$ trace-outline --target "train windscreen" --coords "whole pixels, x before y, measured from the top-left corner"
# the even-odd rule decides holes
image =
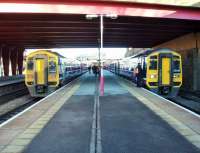
[[[30,58],[27,62],[27,69],[29,70],[33,70],[33,64],[34,66],[33,60],[30,60]]]

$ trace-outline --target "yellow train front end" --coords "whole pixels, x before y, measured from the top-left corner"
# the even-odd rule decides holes
[[[59,78],[58,59],[59,57],[55,54],[52,52],[45,50],[39,50],[29,54],[26,59],[26,65],[25,82],[28,89],[32,97],[43,97],[51,93],[56,90],[59,84]]]
[[[170,50],[162,49],[163,50],[159,50],[152,53],[147,56],[147,62],[146,81],[146,86],[152,91],[165,97],[169,98],[174,97],[177,95],[180,88],[182,84],[182,63],[180,54]]]

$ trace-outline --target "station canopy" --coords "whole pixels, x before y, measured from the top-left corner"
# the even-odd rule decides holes
[[[116,14],[119,16],[115,19],[104,17],[104,47],[124,47],[145,48],[149,48],[159,44],[189,33],[196,33],[200,31],[200,10],[197,5],[191,6],[197,3],[181,3],[176,6],[169,4],[171,5],[150,4],[143,1],[145,3],[138,3],[130,1],[73,1],[66,1],[62,0],[58,1],[48,0],[50,1],[34,0],[27,1],[20,0],[18,1],[10,0],[0,4],[0,43],[12,46],[23,46],[27,48],[55,48],[74,47],[72,48],[81,47],[99,47],[100,37],[100,18],[95,18],[90,20],[86,18],[86,14]]]

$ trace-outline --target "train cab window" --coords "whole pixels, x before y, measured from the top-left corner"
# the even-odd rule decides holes
[[[150,70],[157,70],[157,60],[150,60],[149,67]]]
[[[56,62],[54,61],[50,61],[49,64],[49,73],[55,73],[56,71]]]
[[[173,63],[173,72],[180,73],[180,61],[178,60],[174,60]]]
[[[175,56],[174,54],[173,59],[179,59],[179,56]]]
[[[150,56],[150,59],[154,60],[152,59],[156,60],[157,58],[156,54],[155,56]]]
[[[28,60],[27,63],[27,69],[29,70],[33,70],[33,65],[34,67],[33,60]]]

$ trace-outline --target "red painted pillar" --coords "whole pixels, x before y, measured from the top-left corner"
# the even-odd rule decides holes
[[[4,46],[3,48],[2,46],[2,54],[3,64],[4,72],[4,76],[9,76],[9,64],[10,56],[10,52],[8,47]]]
[[[17,62],[18,64],[18,68],[19,74],[22,74],[23,70],[23,60],[24,56],[23,58],[24,48],[19,48],[18,51],[18,58]]]
[[[13,48],[10,48],[10,55],[11,65],[12,71],[12,75],[16,75],[17,61],[17,51],[15,47],[11,47]]]

